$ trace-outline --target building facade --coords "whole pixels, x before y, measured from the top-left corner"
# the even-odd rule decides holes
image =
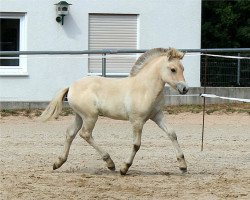
[[[180,49],[199,49],[201,37],[201,0],[135,0],[131,1],[125,0],[68,0],[69,5],[69,14],[64,17],[63,25],[56,21],[57,14],[56,5],[59,1],[53,0],[0,0],[1,47],[1,51],[76,51],[106,49],[149,49],[159,47],[174,47]],[[74,80],[91,75],[99,75],[101,72],[101,58],[96,55],[91,56],[83,55],[21,55],[11,59],[5,56],[0,59],[0,101],[10,102],[13,101],[49,101],[55,93],[60,89],[71,84]],[[107,58],[107,75],[124,75],[128,74],[136,58],[134,54],[132,57]],[[190,86],[195,87],[200,86],[200,57],[185,57],[183,61],[185,68],[185,77]]]

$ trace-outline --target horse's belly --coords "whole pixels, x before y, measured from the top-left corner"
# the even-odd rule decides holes
[[[118,105],[112,104],[114,105],[110,105],[100,106],[98,110],[99,110],[99,115],[107,117],[114,119],[123,120],[128,120],[128,114],[125,107],[122,105]]]
[[[111,86],[113,87],[110,86],[108,90],[104,90],[98,91],[97,100],[97,105],[99,113],[99,114],[113,119],[124,120],[128,120],[128,114],[130,106],[130,102],[129,99],[126,98],[126,91],[123,90],[125,89],[117,89],[117,87]]]

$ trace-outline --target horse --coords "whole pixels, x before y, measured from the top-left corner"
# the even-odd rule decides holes
[[[141,145],[141,138],[143,126],[149,119],[156,123],[168,136],[172,142],[176,155],[180,171],[187,172],[187,165],[182,151],[177,140],[177,136],[174,130],[167,127],[162,109],[164,105],[164,90],[165,84],[169,85],[181,94],[186,94],[189,90],[183,74],[184,68],[180,60],[184,57],[184,53],[173,48],[155,48],[147,51],[139,57],[132,68],[128,77],[124,78],[109,78],[97,76],[89,76],[76,81],[69,87],[62,89],[52,100],[40,116],[43,121],[47,121],[51,118],[57,118],[62,109],[62,103],[66,95],[68,100],[69,105],[73,110],[75,114],[75,119],[72,125],[66,130],[66,137],[64,145],[64,150],[53,165],[53,170],[60,168],[66,161],[68,157],[71,144],[78,132],[82,138],[98,152],[106,163],[108,169],[115,171],[115,165],[109,154],[100,147],[95,141],[92,136],[92,132],[99,115],[113,119],[122,120],[127,120],[132,124],[133,130],[133,140],[132,151],[127,161],[123,163],[120,169],[120,174],[125,175],[132,164],[135,156]]]

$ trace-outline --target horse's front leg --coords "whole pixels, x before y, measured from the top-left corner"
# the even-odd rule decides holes
[[[162,111],[160,111],[152,118],[150,119],[153,121],[167,134],[170,139],[171,140],[176,152],[177,160],[179,163],[179,167],[182,172],[186,172],[187,170],[187,165],[185,160],[184,155],[179,145],[175,131],[170,129],[170,130],[167,129],[166,122],[164,115]]]
[[[123,163],[122,168],[121,166],[120,173],[121,175],[125,175],[127,172],[129,168],[132,164],[135,156],[137,152],[140,148],[141,142],[141,137],[143,125],[143,123],[133,123],[133,143],[132,152],[130,156],[127,161],[128,162]]]

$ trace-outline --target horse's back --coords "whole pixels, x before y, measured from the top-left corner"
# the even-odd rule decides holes
[[[127,79],[121,79],[98,77],[87,77],[77,81],[73,83],[69,89],[68,96],[69,104],[75,111],[79,111],[83,113],[94,115],[103,115],[112,118],[117,119],[121,119],[128,120],[127,112],[127,108],[125,104],[126,98],[127,83],[128,83]]]
[[[128,82],[129,82],[127,78],[107,78],[95,76],[91,77],[86,77],[74,82],[70,87],[69,90],[76,93],[93,93],[98,96],[104,97],[107,95],[115,96],[123,93],[125,92],[123,91],[128,89]]]

